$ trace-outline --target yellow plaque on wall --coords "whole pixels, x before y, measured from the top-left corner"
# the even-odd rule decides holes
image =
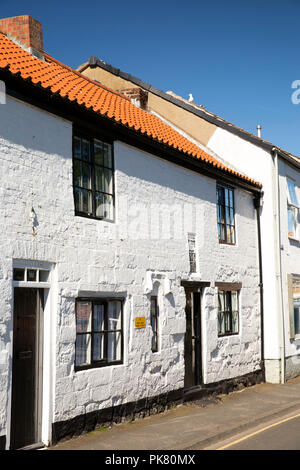
[[[135,327],[138,328],[145,328],[146,326],[146,318],[144,317],[136,317],[135,320]]]

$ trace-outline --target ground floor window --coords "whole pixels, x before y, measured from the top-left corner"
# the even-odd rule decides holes
[[[238,291],[228,291],[218,289],[218,336],[223,336],[237,334],[239,333],[239,314],[238,295]]]
[[[75,369],[79,369],[97,367],[123,362],[123,322],[122,318],[123,304],[122,300],[118,299],[76,299],[76,338]]]
[[[293,332],[292,336],[300,335],[300,276],[290,275],[290,294],[291,312],[290,317],[291,315],[291,329]]]

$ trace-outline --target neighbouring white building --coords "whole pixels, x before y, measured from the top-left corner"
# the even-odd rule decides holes
[[[226,161],[233,167],[262,183],[264,196],[260,211],[262,266],[262,275],[261,286],[263,298],[262,314],[264,327],[263,342],[263,353],[266,381],[278,383],[300,375],[300,301],[299,297],[300,267],[300,235],[299,218],[300,196],[300,159],[275,145],[228,122],[204,108],[171,92],[163,92],[137,78],[114,67],[95,57],[91,57],[88,62],[79,67],[79,71],[87,76],[123,93],[149,112],[160,118],[186,137],[204,148],[218,159]]]
[[[229,390],[238,383],[254,383],[262,380],[261,317],[259,210],[261,198],[261,184],[218,160],[156,117],[134,105],[125,97],[100,85],[57,61],[44,52],[40,24],[29,16],[0,20],[0,77],[6,88],[5,104],[0,104],[0,222],[2,227],[0,257],[1,312],[0,321],[0,446],[7,449],[52,443],[62,438],[108,423],[163,410],[170,403],[180,401],[189,390],[215,384],[221,390]],[[11,33],[17,25],[20,35]]]

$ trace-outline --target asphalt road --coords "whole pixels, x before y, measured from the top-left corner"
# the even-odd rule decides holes
[[[224,443],[220,443],[214,448],[217,450],[300,450],[300,412],[291,416],[285,417],[261,428],[252,431],[248,431],[248,433],[241,436],[234,436],[231,440]]]

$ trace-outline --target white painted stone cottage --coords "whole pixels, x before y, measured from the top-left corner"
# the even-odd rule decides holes
[[[137,78],[114,67],[95,57],[91,57],[88,62],[80,66],[78,70],[87,76],[123,93],[181,133],[219,159],[227,161],[231,166],[261,182],[263,186],[264,196],[260,210],[262,269],[261,289],[262,293],[263,347],[263,360],[266,382],[283,383],[287,380],[300,375],[300,239],[299,217],[300,197],[300,158],[218,116],[203,107],[184,99],[172,92],[163,92]]]
[[[7,449],[45,445],[97,426],[162,410],[171,403],[181,401],[189,391],[216,387],[228,391],[238,382],[245,384],[262,380],[261,365],[261,323],[259,210],[262,185],[215,158],[156,117],[134,105],[124,96],[107,88],[60,63],[44,52],[40,24],[29,16],[0,20],[0,80],[6,91],[0,105],[0,163],[1,231],[0,272],[0,444]]]

